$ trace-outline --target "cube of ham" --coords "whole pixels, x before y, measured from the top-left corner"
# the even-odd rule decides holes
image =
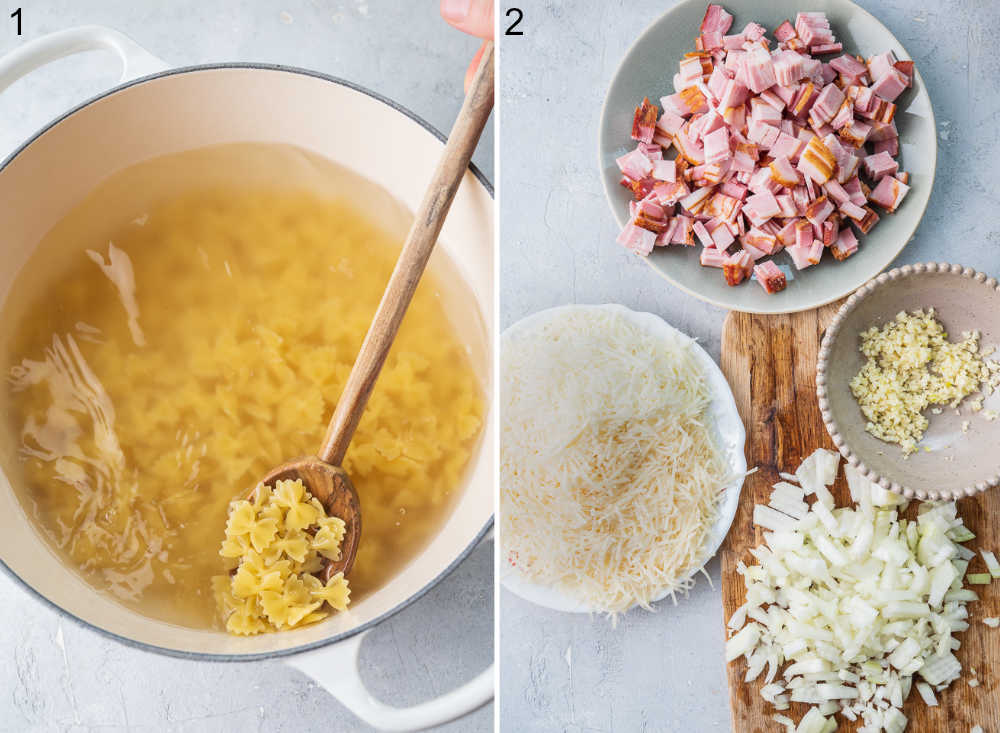
[[[899,168],[898,163],[885,151],[864,157],[864,168],[865,172],[873,181],[878,182],[887,175],[895,175]]]
[[[871,88],[872,92],[882,99],[888,102],[893,102],[909,85],[909,80],[907,76],[895,68],[890,68],[885,74],[877,78]]]
[[[673,160],[664,160],[655,161],[651,172],[651,177],[660,181],[672,182],[676,182],[676,162]]]
[[[836,168],[836,162],[834,156],[824,143],[819,137],[814,136],[809,142],[801,155],[797,169],[808,178],[816,183],[823,184],[833,176]]]
[[[625,175],[634,180],[640,180],[650,175],[653,169],[653,162],[638,149],[630,152],[616,159],[616,162],[619,168]]]
[[[825,195],[819,197],[811,202],[806,208],[805,213],[806,219],[815,227],[820,226],[835,209],[833,204]]]
[[[714,4],[709,4],[707,8],[700,27],[700,33],[713,32],[719,33],[724,35],[730,30],[733,20],[733,16],[726,11],[722,6]]]
[[[804,67],[804,57],[795,51],[785,50],[779,52],[773,56],[773,67],[777,84],[786,87],[800,80],[805,76]]]
[[[796,15],[795,28],[798,37],[810,48],[835,43],[836,41],[825,13],[819,12],[801,12]]]
[[[715,248],[705,248],[701,250],[700,259],[700,265],[705,266],[723,268],[730,257],[726,253]]]
[[[890,213],[895,211],[909,190],[909,186],[892,176],[886,176],[880,180],[878,184],[872,192],[868,195],[869,200],[883,207]]]
[[[769,260],[754,266],[753,273],[760,284],[768,294],[773,294],[782,290],[786,287],[786,279],[784,275],[773,261]]]
[[[749,277],[754,268],[754,259],[746,250],[740,250],[728,258],[723,265],[724,276],[727,283],[731,286],[735,286],[741,283],[745,279]]]
[[[625,227],[617,238],[617,242],[634,253],[642,256],[646,256],[651,252],[657,237],[656,233],[650,231],[637,226],[630,222]]]
[[[709,228],[710,233],[717,249],[721,251],[725,250],[735,241],[735,237],[729,227],[723,222],[719,222],[714,228]]]
[[[636,108],[633,120],[632,131],[631,135],[632,139],[646,143],[652,143],[658,115],[658,110],[650,101],[648,97],[644,97],[642,103]]]
[[[868,59],[867,66],[871,79],[878,79],[894,67],[896,60],[894,53],[890,50],[881,54],[875,55]]]
[[[744,203],[742,211],[750,220],[762,223],[779,214],[781,209],[774,195],[769,191],[764,190],[748,197]]]
[[[770,54],[764,49],[759,46],[755,46],[748,51],[744,66],[747,87],[754,93],[758,94],[776,84],[777,80],[773,63]]]
[[[858,242],[856,237],[850,228],[844,228],[839,232],[837,240],[831,245],[830,250],[836,259],[841,260],[845,259],[858,250]]]
[[[797,245],[790,247],[786,250],[790,255],[797,269],[801,270],[807,267],[818,264],[820,261],[825,247],[821,241],[816,240],[809,245]]]
[[[731,156],[729,133],[727,128],[723,126],[710,132],[703,137],[705,164],[719,163],[729,160]]]
[[[818,96],[810,109],[810,116],[822,122],[830,122],[839,110],[845,99],[845,95],[836,85],[831,83],[824,87]]]
[[[788,19],[786,19],[775,29],[774,34],[775,38],[780,42],[784,42],[796,36],[796,33],[794,28]]]
[[[856,58],[847,54],[843,55],[828,62],[831,67],[839,73],[852,79],[859,82],[862,81],[867,72],[867,66]]]
[[[705,248],[715,248],[715,243],[706,227],[702,221],[698,220],[693,223],[692,228],[694,234]]]

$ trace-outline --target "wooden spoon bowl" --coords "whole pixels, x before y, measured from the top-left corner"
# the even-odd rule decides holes
[[[309,456],[298,458],[274,468],[261,482],[273,487],[276,482],[300,480],[313,496],[323,504],[327,515],[341,518],[345,523],[345,533],[341,546],[341,555],[337,561],[328,560],[322,573],[323,581],[327,580],[338,572],[343,572],[345,576],[351,571],[357,552],[361,534],[361,514],[359,500],[355,489],[344,469],[325,462],[318,457]]]

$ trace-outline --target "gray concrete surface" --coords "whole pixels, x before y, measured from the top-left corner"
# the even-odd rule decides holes
[[[464,68],[479,44],[447,26],[439,17],[436,0],[414,3],[317,0],[175,0],[168,2],[114,0],[9,1],[0,7],[0,54],[25,40],[72,26],[95,23],[120,29],[172,65],[227,61],[257,61],[302,66],[350,79],[392,98],[446,132],[461,105]],[[13,733],[63,731],[172,731],[198,733],[257,731],[294,733],[368,730],[305,676],[279,663],[211,664],[180,661],[124,647],[58,615],[0,573],[0,730]],[[374,631],[361,651],[365,679],[376,696],[391,704],[414,704],[448,690],[482,670],[493,657],[493,544],[482,546],[430,594]],[[0,93],[0,158],[56,115],[106,88],[117,79],[116,61],[108,54],[88,53],[55,63]],[[441,730],[476,733],[493,730],[493,707],[489,706]],[[474,160],[493,179],[493,137],[491,125]],[[22,5],[24,37],[18,39],[8,13]]]
[[[604,94],[621,56],[644,27],[673,3],[668,0],[595,2],[525,4],[524,37],[506,39],[501,49],[501,326],[505,326],[529,313],[558,304],[618,302],[635,309],[658,313],[678,328],[698,338],[717,360],[724,312],[677,291],[614,242],[617,230],[602,191],[596,161],[598,122]],[[500,596],[501,728],[522,733],[558,731],[569,733],[719,731],[728,729],[730,718],[722,658],[723,626],[719,593],[702,580],[689,598],[676,608],[662,603],[657,614],[634,610],[613,628],[606,619],[557,614],[533,606],[502,590]],[[975,0],[941,3],[924,0],[859,0],[891,29],[918,63],[933,102],[939,127],[938,170],[930,207],[915,238],[900,256],[899,263],[946,259],[1000,275],[1000,198],[993,180],[1000,168],[998,144],[1000,62],[986,39],[987,29],[1000,25],[1000,4]],[[707,570],[718,588],[719,566],[713,561]]]

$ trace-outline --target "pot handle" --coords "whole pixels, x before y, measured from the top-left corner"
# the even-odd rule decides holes
[[[0,92],[25,75],[48,63],[70,55],[85,51],[106,49],[116,52],[122,64],[121,83],[170,68],[166,63],[148,52],[122,33],[106,27],[92,25],[78,27],[52,33],[26,42],[0,58]]]
[[[364,631],[329,647],[295,655],[286,662],[313,678],[359,718],[378,730],[401,732],[421,730],[449,722],[477,709],[491,700],[494,693],[494,677],[492,665],[465,684],[439,697],[408,708],[399,708],[384,704],[371,695],[361,679],[358,666],[361,645],[368,632]]]

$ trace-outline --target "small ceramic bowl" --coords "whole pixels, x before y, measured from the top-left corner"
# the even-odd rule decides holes
[[[565,315],[568,311],[603,310],[621,314],[646,331],[650,339],[673,339],[679,336],[689,344],[703,371],[704,377],[712,397],[708,412],[730,473],[738,478],[724,488],[715,519],[706,538],[706,560],[714,556],[731,527],[738,505],[747,465],[744,448],[746,433],[730,387],[721,370],[708,353],[693,339],[679,331],[655,314],[632,311],[620,304],[599,305],[567,305],[536,312],[511,325],[501,337],[501,352],[505,340],[527,329],[535,328]],[[579,613],[593,613],[598,610],[584,604],[557,588],[537,584],[517,569],[502,563],[501,582],[511,592],[537,605],[559,611]],[[684,574],[687,579],[694,576],[700,568],[694,567]],[[654,602],[664,599],[668,594],[663,592]]]
[[[846,459],[872,481],[889,490],[920,500],[950,500],[969,496],[1000,484],[1000,419],[990,422],[961,403],[959,415],[945,405],[939,415],[926,413],[931,423],[916,452],[905,458],[898,445],[879,440],[865,431],[866,422],[848,384],[866,361],[859,349],[861,332],[874,325],[881,327],[900,312],[933,307],[953,342],[964,331],[979,330],[981,347],[1000,346],[1000,287],[996,279],[962,266],[942,263],[908,265],[884,273],[855,292],[841,308],[823,337],[817,368],[817,390],[821,414],[835,445]],[[1000,390],[984,400],[984,409],[1000,410]],[[962,431],[962,424],[968,421],[968,433]]]
[[[699,265],[699,247],[657,247],[644,261],[674,286],[704,301],[733,310],[754,313],[785,313],[811,309],[844,297],[888,267],[912,237],[926,209],[934,181],[937,151],[936,125],[930,99],[920,72],[925,59],[917,58],[914,85],[899,97],[895,120],[900,136],[900,168],[910,173],[910,192],[894,215],[880,213],[881,219],[868,235],[861,235],[858,253],[841,262],[826,254],[820,265],[797,271],[787,253],[780,253],[774,260],[790,280],[786,289],[770,296],[754,281],[736,287],[728,286],[718,269]],[[645,95],[658,104],[660,97],[674,92],[672,78],[680,58],[691,49],[707,5],[706,0],[682,0],[647,27],[625,55],[609,87],[601,115],[598,152],[600,170],[607,199],[620,227],[626,223],[631,193],[619,185],[620,175],[615,159],[636,146],[629,136],[634,111]],[[725,0],[721,3],[734,17],[733,34],[753,20],[765,25],[770,36],[779,23],[804,9],[826,12],[838,40],[842,41],[846,52],[868,56],[891,50],[901,59],[911,59],[903,46],[876,17],[849,0],[812,0],[804,5],[800,0]],[[609,240],[606,247],[619,246]]]

